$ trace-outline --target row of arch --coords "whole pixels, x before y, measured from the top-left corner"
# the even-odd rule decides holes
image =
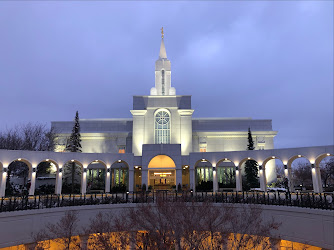
[[[257,161],[259,165],[261,190],[266,190],[266,174],[265,176],[266,165],[271,159],[281,160],[285,168],[285,176],[291,181],[291,168],[292,162],[298,158],[303,158],[307,159],[312,167],[312,177],[314,189],[315,192],[322,192],[319,164],[324,158],[333,155],[329,153],[323,153],[314,159],[313,161],[308,159],[302,155],[295,155],[291,157],[284,163],[278,156],[271,156],[266,158],[263,162]],[[98,163],[104,167],[107,173],[105,181],[106,185],[105,192],[110,192],[110,173],[112,169],[116,169],[118,168],[117,164],[122,163],[129,170],[129,190],[132,191],[133,182],[131,181],[133,178],[133,168],[130,168],[128,163],[123,160],[114,161],[109,167],[104,161],[98,159],[91,162],[87,165],[82,164],[79,160],[73,159],[64,163],[75,163],[79,165],[83,171],[82,172],[81,194],[86,192],[87,184],[85,178],[85,173],[91,164]],[[18,161],[23,162],[28,166],[31,183],[29,194],[33,195],[35,190],[34,188],[35,183],[37,166],[43,162],[49,162],[55,165],[57,169],[56,180],[56,193],[61,193],[62,170],[63,166],[59,164],[53,159],[46,159],[35,165],[34,165],[25,158],[17,158],[11,162]],[[197,160],[193,166],[189,166],[190,172],[195,170],[196,167],[200,165],[200,163],[205,162],[212,167],[213,171],[216,171],[216,167],[220,165],[223,162],[229,161],[234,167],[236,174],[236,190],[242,190],[242,186],[241,173],[240,173],[242,165],[248,160],[252,160],[256,161],[256,159],[249,157],[244,158],[239,163],[228,158],[222,158],[216,163],[208,157],[208,159],[204,158]],[[6,188],[6,174],[9,164],[5,166],[0,161],[0,169],[3,173],[0,180],[0,197],[3,196]],[[195,180],[194,173],[190,175],[190,183],[194,185]],[[214,186],[213,190],[218,190],[217,186]],[[293,190],[292,183],[291,184],[291,190]]]

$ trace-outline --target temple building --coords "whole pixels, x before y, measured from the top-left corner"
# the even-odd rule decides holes
[[[207,183],[218,182],[215,189],[235,188],[235,181],[234,164],[228,159],[213,163],[205,160],[205,154],[217,154],[217,160],[223,152],[232,151],[242,151],[247,149],[248,128],[251,129],[256,150],[274,149],[274,138],[278,132],[272,130],[272,121],[268,119],[234,118],[193,118],[194,109],[191,107],[191,95],[177,95],[176,90],[172,85],[171,76],[171,63],[167,56],[163,34],[162,35],[159,56],[155,63],[155,86],[151,88],[150,95],[142,96],[133,96],[132,118],[80,119],[82,146],[82,152],[93,153],[127,154],[128,161],[116,162],[111,165],[112,172],[111,187],[121,184],[125,184],[128,190],[132,191],[141,188],[144,183],[146,187],[154,189],[168,189],[180,186],[184,189],[202,189]],[[53,121],[52,126],[57,132],[57,151],[64,151],[67,139],[70,135],[73,127],[73,121]],[[266,169],[267,182],[273,182],[276,178],[275,167],[272,163]],[[196,153],[201,160],[192,165],[191,159]],[[88,166],[92,169],[102,168],[97,162],[96,166]],[[213,175],[213,167],[217,173],[216,180]]]

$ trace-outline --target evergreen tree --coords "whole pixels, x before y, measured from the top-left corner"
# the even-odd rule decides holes
[[[255,188],[259,186],[258,171],[258,165],[256,161],[252,160],[247,160],[245,164],[245,181],[244,185],[245,189],[249,190],[251,188]],[[255,149],[253,140],[250,128],[248,130],[248,142],[247,149],[249,150],[253,150]]]
[[[80,129],[79,116],[78,111],[76,111],[76,115],[75,117],[74,124],[70,138],[68,140],[66,148],[66,151],[73,152],[81,152],[81,140]],[[71,181],[72,179],[71,188],[71,192],[74,193],[74,188],[76,164],[77,163],[73,162],[71,164]]]

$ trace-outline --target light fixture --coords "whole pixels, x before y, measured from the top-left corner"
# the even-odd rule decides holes
[[[122,162],[120,161],[122,160],[118,160],[118,163]]]
[[[87,168],[86,168],[83,169],[85,174],[87,172]]]
[[[225,162],[227,159],[228,158],[224,158]]]
[[[272,159],[275,159],[275,156],[272,156]]]
[[[302,155],[298,155],[299,159],[301,156]]]
[[[107,168],[107,172],[110,173],[110,168]]]
[[[36,167],[32,168],[32,172],[36,172],[36,168],[34,168]]]
[[[262,170],[262,166],[260,164],[259,169],[260,170]]]
[[[311,164],[312,169],[316,168],[315,167],[314,164]]]
[[[141,167],[139,167],[139,170],[141,170]]]
[[[63,168],[59,168],[59,169],[60,174],[63,170]]]
[[[216,171],[216,167],[214,165],[213,167],[213,171],[215,172]]]
[[[330,156],[330,153],[327,153],[327,156]]]
[[[185,168],[188,168],[190,166],[186,165],[185,164]]]
[[[50,159],[46,159],[46,162],[50,161],[48,160]]]
[[[7,168],[3,168],[3,172],[5,173],[9,170]]]
[[[201,162],[207,162],[207,160],[206,159],[202,159]]]
[[[173,173],[169,172],[163,173],[159,173],[155,172],[154,175],[170,175]]]
[[[23,159],[19,158],[18,157],[18,161],[21,161]]]
[[[138,169],[138,166],[135,166],[136,169]]]
[[[249,160],[252,158],[248,157],[248,161]]]
[[[240,170],[239,169],[237,165],[236,167],[236,171]]]
[[[284,169],[287,169],[288,168],[287,165],[284,165]]]
[[[74,159],[72,159],[71,162],[74,162]]]
[[[98,160],[95,160],[95,162],[98,162]]]

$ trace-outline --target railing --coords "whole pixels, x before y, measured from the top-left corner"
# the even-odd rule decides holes
[[[334,193],[305,193],[299,192],[295,193],[285,192],[262,192],[258,191],[254,192],[190,192],[156,191],[152,192],[132,192],[107,194],[63,195],[43,195],[33,196],[11,197],[0,198],[0,212],[51,208],[73,206],[93,205],[106,204],[135,203],[153,203],[158,199],[165,201],[172,202],[182,201],[189,202],[204,202],[229,203],[255,204],[285,206],[302,207],[316,209],[321,209],[334,210]]]

